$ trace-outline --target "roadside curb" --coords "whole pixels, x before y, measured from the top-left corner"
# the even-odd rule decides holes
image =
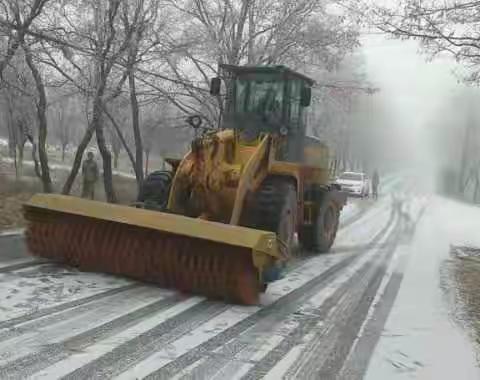
[[[18,228],[20,229],[5,230],[7,231],[0,232],[0,238],[3,237],[16,236],[23,235],[23,234],[25,230],[24,228]]]

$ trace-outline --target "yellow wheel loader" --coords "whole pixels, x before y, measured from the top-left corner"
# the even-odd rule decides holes
[[[66,263],[82,270],[112,273],[155,283],[182,291],[245,304],[256,304],[260,293],[266,289],[267,283],[280,279],[291,256],[296,235],[304,250],[327,252],[334,241],[338,226],[339,214],[347,199],[336,185],[329,183],[329,153],[327,147],[319,140],[306,136],[306,108],[310,105],[312,80],[283,66],[242,67],[224,65],[222,78],[212,78],[210,93],[218,97],[223,82],[227,92],[224,119],[218,129],[203,128],[201,117],[192,116],[188,120],[196,130],[196,138],[192,141],[191,149],[181,161],[169,160],[173,170],[155,172],[146,178],[135,207],[123,206],[58,195],[37,194],[24,206],[25,216],[29,222],[26,234],[28,246],[32,254]]]

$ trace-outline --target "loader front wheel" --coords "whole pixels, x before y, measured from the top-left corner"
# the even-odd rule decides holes
[[[247,226],[258,229],[275,232],[287,249],[289,255],[293,246],[296,226],[297,206],[297,195],[295,185],[290,181],[283,178],[275,177],[265,179],[258,191],[254,194],[253,201],[249,205]]]
[[[287,179],[278,177],[272,177],[266,179],[248,203],[246,219],[243,225],[253,228],[268,231],[275,232],[284,248],[284,253],[286,257],[292,256],[295,239],[297,211],[297,193],[295,184]],[[284,262],[279,262],[269,269],[263,274],[265,283],[276,281],[281,277],[284,270]],[[266,290],[266,283],[263,285]]]
[[[150,173],[144,181],[140,189],[138,196],[137,201],[142,204],[144,208],[152,210],[162,211],[166,211],[173,176],[171,172],[167,171],[155,171]]]

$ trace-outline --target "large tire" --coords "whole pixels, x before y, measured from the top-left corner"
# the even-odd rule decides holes
[[[283,242],[286,250],[285,254],[289,256],[293,253],[297,220],[297,193],[295,184],[287,178],[277,177],[270,177],[265,180],[257,191],[247,203],[243,225],[260,230],[275,232],[280,240]],[[276,281],[281,274],[283,267],[273,268],[268,274],[264,274],[266,282]]]
[[[137,200],[140,203],[142,203],[144,208],[160,211],[165,211],[167,207],[170,190],[173,176],[171,172],[167,171],[156,171],[151,173],[150,173],[144,181],[140,189]]]
[[[297,197],[296,188],[293,182],[287,179],[279,177],[272,177],[266,179],[258,190],[254,195],[252,200],[249,204],[247,212],[249,216],[248,219],[248,226],[257,229],[275,232],[280,239],[290,248],[294,243],[297,212]]]
[[[325,253],[329,251],[335,239],[338,230],[339,220],[339,208],[330,193],[328,191],[323,193],[321,197],[319,195],[319,203],[314,223],[310,226],[304,226],[301,231],[300,240],[303,247],[307,250],[312,252]]]

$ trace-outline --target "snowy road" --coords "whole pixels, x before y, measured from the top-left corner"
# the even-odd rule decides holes
[[[108,378],[131,379],[139,378],[156,379],[269,379],[362,378],[382,328],[399,286],[398,278],[392,275],[392,264],[408,238],[399,214],[392,207],[390,197],[384,197],[377,202],[357,200],[358,207],[347,212],[331,254],[308,256],[294,263],[286,278],[271,285],[258,306],[248,307],[224,304],[106,275],[80,273],[54,264],[32,260],[22,254],[22,241],[17,237],[0,237],[0,379],[49,379],[56,378],[77,379]],[[380,297],[389,299],[378,311],[374,306]],[[359,359],[356,353],[358,347],[363,348]],[[413,207],[418,215],[421,204]],[[365,340],[362,331],[369,331]],[[372,329],[371,319],[377,321]]]

